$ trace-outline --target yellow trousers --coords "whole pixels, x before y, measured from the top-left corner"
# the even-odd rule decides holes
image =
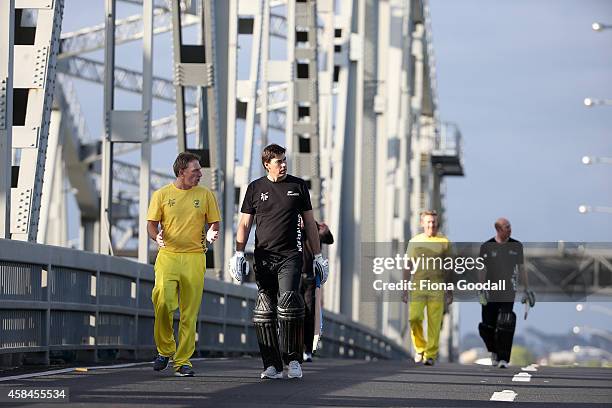
[[[166,357],[172,357],[175,370],[184,365],[192,366],[189,358],[194,354],[195,345],[196,324],[202,297],[206,262],[205,253],[174,253],[162,250],[158,253],[155,265],[155,283],[152,293],[152,300],[155,314],[154,337],[157,348],[159,354]],[[180,318],[178,334],[178,348],[175,342],[173,327],[173,314],[179,307]]]
[[[426,291],[417,290],[412,292],[409,305],[409,320],[413,345],[417,354],[424,353],[424,359],[430,358],[436,359],[438,354],[439,346],[439,337],[441,329],[444,307],[444,291]],[[424,338],[423,322],[425,313],[425,308],[427,308],[427,339]]]

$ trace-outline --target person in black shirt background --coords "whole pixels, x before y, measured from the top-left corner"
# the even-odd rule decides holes
[[[230,270],[235,279],[239,281],[249,273],[244,251],[253,221],[256,225],[254,259],[255,278],[258,289],[258,296],[253,314],[253,319],[264,368],[260,378],[280,379],[283,375],[283,363],[288,365],[287,377],[292,378],[302,378],[301,362],[303,357],[304,303],[299,291],[303,259],[303,247],[299,216],[303,218],[307,240],[314,253],[313,268],[325,282],[328,272],[328,263],[321,255],[318,231],[313,216],[308,188],[304,180],[287,174],[287,164],[284,147],[271,143],[262,153],[262,164],[268,174],[248,184],[241,209],[241,215],[237,230],[236,252],[230,261]]]
[[[303,297],[305,305],[304,330],[304,350],[303,361],[312,363],[313,343],[315,333],[316,311],[316,291],[317,285],[313,265],[313,261],[314,253],[307,240],[305,241],[303,255],[304,260],[302,270],[300,286],[300,292]],[[321,244],[331,245],[334,241],[333,235],[326,224],[322,222],[316,222],[318,230],[318,236]],[[325,281],[319,283],[323,285]],[[303,230],[303,222],[301,225]]]
[[[480,278],[481,282],[488,281],[496,282],[500,280],[505,281],[505,290],[489,293],[481,293],[480,300],[482,307],[482,321],[479,325],[479,332],[491,356],[492,365],[502,368],[508,368],[516,323],[516,315],[513,311],[514,300],[518,284],[518,276],[521,275],[521,280],[530,299],[531,306],[536,301],[532,291],[528,291],[528,284],[527,273],[524,267],[523,247],[522,243],[510,237],[512,231],[510,223],[506,218],[500,218],[495,222],[496,236],[482,244],[480,250],[480,257],[484,258],[485,267],[482,272]]]

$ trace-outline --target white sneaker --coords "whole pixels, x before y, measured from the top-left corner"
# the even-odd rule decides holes
[[[306,362],[312,362],[312,353],[308,352],[304,352],[303,355],[303,361]]]
[[[500,360],[497,366],[499,368],[508,368],[509,365],[507,361],[503,360]]]
[[[289,362],[288,369],[287,377],[290,378],[302,378],[302,371],[300,363],[296,360],[292,360],[294,361]]]
[[[423,363],[424,359],[424,353],[416,353],[414,357],[414,360],[416,364],[420,364]]]
[[[282,371],[278,372],[274,366],[269,366],[260,375],[261,379],[282,379],[283,375]]]
[[[492,352],[491,355],[491,365],[495,367],[496,366],[499,364],[498,358],[496,353],[494,352]]]

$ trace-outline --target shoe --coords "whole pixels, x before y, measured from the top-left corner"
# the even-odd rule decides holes
[[[184,377],[192,377],[196,374],[195,373],[191,367],[187,365],[182,365],[184,366],[179,367],[179,369],[175,371],[175,376]]]
[[[167,368],[170,358],[158,354],[154,361],[153,369],[156,371],[161,371]]]
[[[261,379],[282,379],[283,375],[282,371],[278,372],[274,366],[268,366],[260,375]]]
[[[416,353],[414,357],[414,361],[416,364],[420,364],[423,363],[424,359],[424,353]]]
[[[306,362],[311,362],[313,361],[312,357],[312,353],[308,352],[304,352],[303,355],[303,361]]]
[[[288,375],[287,373],[288,378],[302,378],[302,371],[301,366],[299,362],[295,360],[294,360],[290,362],[289,361],[288,371]]]
[[[436,361],[432,358],[427,358],[426,360],[425,358],[424,365],[427,366],[433,366],[435,362]]]
[[[498,365],[499,363],[499,361],[496,353],[494,352],[492,352],[491,355],[491,365],[494,367]]]
[[[497,366],[499,368],[508,368],[509,365],[507,361],[503,360],[500,360]]]

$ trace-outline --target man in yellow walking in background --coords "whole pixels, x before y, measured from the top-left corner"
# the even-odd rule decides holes
[[[420,259],[418,264],[409,261],[409,267],[404,272],[404,279],[415,283],[415,289],[409,294],[406,289],[403,298],[404,303],[409,303],[409,321],[412,341],[415,351],[415,362],[430,366],[433,366],[438,355],[440,334],[445,303],[451,304],[452,300],[452,291],[436,290],[428,289],[421,283],[444,283],[450,281],[450,272],[446,272],[443,268],[444,258],[451,255],[450,242],[447,237],[438,232],[438,214],[434,211],[423,211],[421,215],[421,222],[424,232],[413,237],[408,243],[407,254],[410,259]],[[424,337],[423,321],[425,314],[427,308],[427,338]]]
[[[193,153],[179,153],[173,165],[176,180],[153,193],[147,216],[148,221],[147,230],[149,237],[157,242],[159,249],[155,264],[155,283],[152,293],[152,299],[155,313],[154,336],[158,354],[154,362],[154,371],[160,371],[166,368],[172,356],[176,376],[194,376],[190,359],[195,349],[196,323],[202,297],[206,267],[206,259],[207,241],[211,243],[218,239],[220,217],[217,202],[213,193],[205,187],[198,185],[202,175],[199,157]],[[173,315],[178,306],[180,313],[177,348],[173,331]]]

